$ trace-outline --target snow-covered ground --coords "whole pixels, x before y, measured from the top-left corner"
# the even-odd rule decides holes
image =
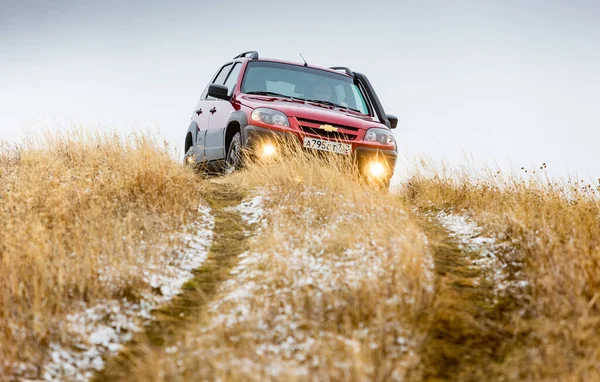
[[[205,260],[212,241],[212,230],[214,226],[214,219],[208,207],[199,206],[199,218],[192,224],[181,229],[179,236],[169,238],[183,245],[179,248],[157,248],[161,253],[153,263],[140,256],[138,263],[138,269],[147,285],[147,290],[143,291],[141,299],[135,302],[129,301],[125,298],[120,300],[107,300],[92,306],[81,305],[81,309],[69,315],[64,323],[64,329],[69,335],[61,343],[51,343],[49,347],[49,359],[43,367],[42,381],[87,381],[96,370],[101,370],[104,366],[103,358],[117,353],[136,331],[140,331],[145,323],[153,319],[151,311],[168,301],[180,292],[184,283],[192,277],[192,271],[200,267]],[[111,280],[108,267],[104,272],[107,283]],[[20,365],[21,369],[27,369],[27,365]]]
[[[223,283],[219,293],[220,297],[209,305],[210,323],[202,328],[199,336],[174,351],[178,366],[191,359],[201,364],[208,362],[217,371],[236,365],[237,375],[265,375],[265,379],[306,378],[316,368],[329,367],[321,362],[331,362],[341,373],[353,368],[349,354],[361,354],[366,346],[373,351],[382,345],[381,336],[385,337],[385,350],[390,358],[398,360],[394,370],[398,372],[417,356],[413,352],[418,334],[405,328],[401,319],[390,319],[376,328],[365,325],[341,335],[334,330],[307,330],[306,325],[311,319],[335,322],[346,309],[352,310],[350,302],[360,291],[373,292],[370,288],[390,276],[389,267],[398,267],[397,274],[400,279],[407,269],[403,269],[404,257],[413,255],[389,249],[400,248],[407,238],[400,233],[383,246],[367,238],[359,244],[337,250],[326,250],[332,237],[336,238],[351,225],[358,225],[363,219],[362,215],[345,205],[352,202],[340,195],[339,205],[340,214],[321,226],[319,212],[310,207],[297,211],[283,201],[276,206],[270,206],[268,216],[262,206],[268,198],[259,195],[245,201],[238,207],[244,221],[264,227],[265,219],[270,220],[268,229],[258,233],[256,240],[273,243],[273,248],[241,254],[239,264],[230,272],[232,277]],[[415,301],[415,291],[397,282],[392,296],[379,302],[393,310],[400,306],[408,306]],[[251,341],[261,362],[250,362],[243,353],[237,353],[222,343],[223,335],[232,341]],[[433,261],[428,257],[421,265],[427,293],[433,293]],[[277,214],[287,215],[298,213],[298,229],[291,230],[277,225]],[[323,348],[343,350],[331,355],[331,360],[320,359],[313,354],[323,354]],[[300,198],[305,192],[319,195],[319,191],[311,189],[289,197]],[[426,237],[420,236],[416,239],[426,241]],[[215,333],[228,333],[216,337]]]
[[[265,195],[263,195],[265,191],[262,191],[253,197],[247,200],[242,201],[240,205],[235,208],[240,212],[242,219],[245,223],[250,225],[260,223],[264,221],[264,203],[266,199]]]
[[[518,274],[510,274],[507,269],[507,264],[515,262],[510,257],[513,252],[512,249],[505,244],[499,244],[497,238],[484,236],[483,235],[484,230],[473,219],[466,215],[442,211],[437,213],[436,218],[445,229],[449,231],[449,235],[457,240],[460,248],[474,256],[471,260],[474,267],[477,267],[483,271],[483,277],[489,278],[496,292],[500,293],[510,287],[521,288],[525,288],[528,284],[526,280],[514,279]]]

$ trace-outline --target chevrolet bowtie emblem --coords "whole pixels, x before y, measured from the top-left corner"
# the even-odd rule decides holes
[[[319,128],[327,132],[337,132],[339,128],[326,124],[322,125]]]

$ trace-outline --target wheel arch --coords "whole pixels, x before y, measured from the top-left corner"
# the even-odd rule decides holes
[[[243,135],[243,129],[247,124],[247,118],[245,112],[240,110],[233,113],[228,121],[224,136],[225,150],[225,156],[227,156],[231,140],[237,131],[238,132]]]
[[[194,145],[196,134],[198,130],[197,125],[195,121],[193,121],[188,128],[186,135],[184,146],[184,155],[187,153],[188,149]]]
[[[226,130],[225,137],[225,154],[227,157],[229,150],[230,144],[232,139],[238,131],[241,135],[241,126],[238,120],[233,120],[228,123]]]
[[[188,154],[187,153],[190,147],[192,147],[193,144],[193,140],[191,132],[188,132],[185,139],[185,143],[184,154]]]

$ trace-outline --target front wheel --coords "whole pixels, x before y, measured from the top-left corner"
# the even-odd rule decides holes
[[[225,169],[225,174],[230,174],[241,167],[242,163],[242,150],[241,135],[238,131],[232,138],[229,146],[226,158]]]

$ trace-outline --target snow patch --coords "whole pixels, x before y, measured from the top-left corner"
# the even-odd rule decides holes
[[[156,261],[149,263],[141,254],[138,260],[138,271],[149,288],[142,292],[140,300],[136,302],[129,301],[125,298],[120,300],[115,299],[103,301],[91,307],[82,304],[80,311],[68,315],[63,329],[68,335],[67,340],[61,343],[50,343],[48,359],[44,366],[40,381],[88,381],[96,370],[101,370],[104,366],[103,359],[119,352],[123,344],[132,338],[133,333],[142,330],[144,325],[153,319],[152,310],[167,302],[179,293],[184,283],[193,277],[192,271],[200,267],[205,260],[212,241],[214,220],[209,207],[202,206],[198,208],[199,217],[195,222],[183,227],[180,234],[169,238],[183,244],[181,248],[156,248],[165,254],[156,257]],[[103,281],[110,282],[110,274],[104,274]],[[104,272],[111,272],[107,267]]]
[[[343,212],[320,226],[321,216],[309,206],[297,212],[284,201],[270,211],[270,219],[275,219],[277,214],[299,213],[297,235],[277,238],[280,228],[275,226],[261,232],[266,235],[275,235],[276,246],[263,252],[249,252],[241,254],[238,265],[230,272],[232,277],[222,284],[219,293],[221,297],[208,305],[212,317],[209,324],[201,329],[205,340],[201,335],[196,341],[209,342],[214,333],[229,329],[239,337],[229,337],[231,341],[247,340],[256,344],[256,354],[270,360],[268,368],[255,371],[262,365],[237,357],[218,345],[195,352],[193,344],[189,346],[199,360],[227,358],[222,366],[234,364],[242,370],[241,374],[266,373],[268,378],[277,379],[293,376],[303,379],[322,362],[315,355],[317,347],[334,342],[358,354],[363,343],[368,343],[372,350],[381,345],[376,342],[369,342],[373,336],[372,328],[364,327],[346,335],[327,332],[306,330],[306,318],[296,308],[300,294],[309,298],[315,315],[322,315],[333,321],[337,319],[335,315],[346,309],[353,309],[348,299],[331,299],[331,295],[351,293],[367,285],[373,285],[390,273],[390,266],[397,267],[397,277],[416,268],[402,268],[405,263],[397,259],[412,255],[397,252],[408,239],[401,233],[389,239],[385,246],[367,237],[362,242],[349,248],[329,249],[329,238],[350,225],[359,225],[365,216],[351,208],[353,202],[340,195],[339,210]],[[392,338],[385,350],[401,363],[414,358],[416,334],[405,329],[401,320],[389,320],[376,330],[382,330]],[[265,221],[264,203],[266,198],[260,195],[243,202],[238,208],[244,221],[261,226]],[[414,292],[408,285],[399,284],[394,296],[380,302],[389,306],[415,303]],[[427,292],[433,292],[433,260],[428,253],[418,265],[424,274],[424,282],[431,285],[426,287]],[[349,369],[353,365],[340,358],[334,361],[338,369]],[[278,285],[274,289],[265,280],[277,276]],[[300,194],[318,194],[319,190],[304,190]],[[419,235],[418,240],[427,241],[427,236]],[[420,261],[420,256],[412,256],[413,261]],[[289,198],[296,198],[299,194],[290,194]],[[213,367],[221,367],[218,361]]]
[[[243,201],[237,208],[239,211],[244,222],[249,225],[256,224],[262,221],[264,217],[264,203],[266,198],[263,194],[259,194],[248,200]]]
[[[457,240],[460,248],[475,256],[471,261],[473,267],[477,267],[483,271],[485,277],[489,278],[492,283],[497,295],[508,288],[524,288],[528,286],[528,282],[525,280],[515,279],[518,273],[509,274],[506,259],[498,257],[497,253],[509,254],[513,251],[504,244],[499,244],[495,238],[483,236],[483,228],[477,225],[476,221],[465,215],[459,215],[441,211],[435,217],[445,229],[449,231],[449,236]]]

